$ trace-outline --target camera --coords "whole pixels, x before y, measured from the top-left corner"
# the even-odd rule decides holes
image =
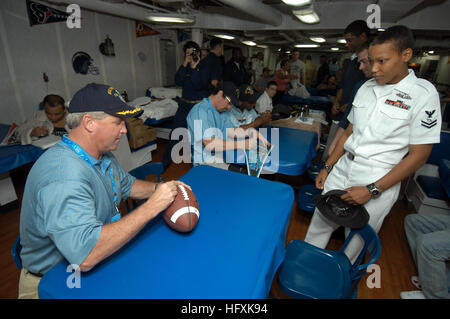
[[[199,51],[195,50],[189,55],[191,56],[193,61],[196,62],[199,60],[198,52]]]

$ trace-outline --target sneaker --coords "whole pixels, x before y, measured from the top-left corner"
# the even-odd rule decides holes
[[[416,290],[412,291],[405,291],[400,293],[400,298],[403,299],[426,299],[426,298],[421,290]]]

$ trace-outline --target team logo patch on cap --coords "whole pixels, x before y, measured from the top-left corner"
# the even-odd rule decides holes
[[[385,102],[385,104],[389,105],[403,109],[408,110],[410,109],[410,106],[406,104],[399,100],[395,101],[387,99]]]
[[[426,119],[421,121],[421,125],[429,129],[433,127],[437,124],[437,119],[434,119],[433,121],[433,116],[435,112],[435,110],[431,111],[427,111],[425,110],[427,117]]]
[[[125,104],[125,101],[121,95],[118,90],[112,87],[109,87],[107,91],[109,95],[114,95],[112,96],[119,97]]]

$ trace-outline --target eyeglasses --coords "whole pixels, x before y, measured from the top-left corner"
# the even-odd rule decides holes
[[[225,95],[222,96],[227,100],[230,105],[232,105],[233,104],[230,97],[229,97]]]

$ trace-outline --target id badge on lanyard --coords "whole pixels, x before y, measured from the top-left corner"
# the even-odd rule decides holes
[[[68,138],[67,135],[63,135],[62,139],[62,143],[63,142],[67,145],[78,155],[85,161],[95,170],[97,171],[97,170],[91,162],[84,152],[84,150],[77,144]],[[120,211],[118,205],[117,192],[114,179],[111,168],[108,168],[108,172],[110,177],[112,188],[114,195],[113,202],[114,206],[114,210],[112,214],[112,222],[114,222],[120,219],[121,217]]]

